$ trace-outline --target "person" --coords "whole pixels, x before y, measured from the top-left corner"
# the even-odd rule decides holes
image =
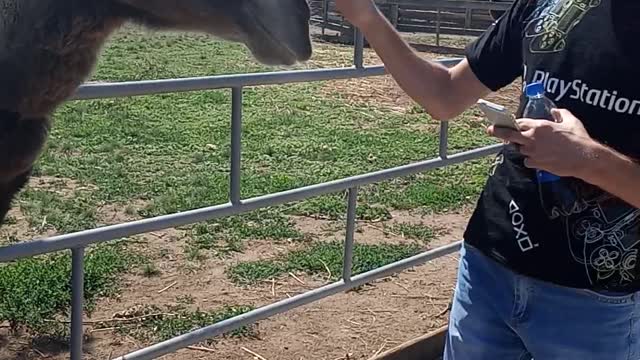
[[[485,96],[521,79],[524,87],[539,83],[556,106],[550,119],[529,119],[522,116],[527,103],[524,90],[516,116],[520,131],[489,126],[486,133],[504,141],[466,228],[449,322],[444,359],[455,360],[511,359],[562,360],[576,359],[605,360],[640,359],[640,209],[640,84],[639,51],[635,42],[640,32],[635,24],[640,2],[615,0],[518,0],[480,36],[469,43],[462,61],[450,69],[418,56],[370,0],[336,0],[337,8],[345,18],[361,30],[399,86],[437,120],[451,120]],[[560,179],[551,195],[547,184],[538,178],[539,171],[547,171]]]

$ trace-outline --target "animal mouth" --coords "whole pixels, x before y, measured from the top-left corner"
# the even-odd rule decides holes
[[[261,62],[267,65],[293,65],[298,62],[303,62],[308,60],[311,56],[311,48],[310,44],[292,44],[290,40],[282,39],[276,35],[268,28],[259,22],[254,23],[255,30],[252,36],[248,39],[247,44],[253,55]],[[302,40],[296,40],[297,43]]]
[[[286,26],[281,18],[265,16],[264,13],[260,14],[260,9],[246,8],[244,9],[249,16],[244,17],[247,21],[242,24],[248,35],[245,43],[257,60],[266,65],[293,65],[298,62],[303,62],[308,60],[312,54],[312,48],[309,30],[308,18],[300,19]]]
[[[293,65],[299,62],[307,60],[307,57],[298,53],[282,42],[278,42],[271,38],[264,38],[268,41],[262,41],[258,39],[249,42],[248,46],[254,56],[261,62],[266,65],[286,65],[288,66]]]

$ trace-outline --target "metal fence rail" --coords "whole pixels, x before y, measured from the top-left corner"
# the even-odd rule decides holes
[[[0,248],[0,263],[70,249],[72,253],[72,265],[71,360],[82,360],[83,328],[84,251],[87,246],[130,236],[248,212],[270,206],[278,205],[326,194],[348,190],[347,226],[344,247],[344,262],[342,280],[293,297],[128,354],[116,359],[123,360],[134,360],[153,359],[204,340],[343,291],[456,251],[461,242],[452,244],[355,276],[351,274],[358,189],[361,186],[421,172],[487,156],[496,153],[501,145],[488,146],[451,155],[448,154],[448,124],[443,122],[440,131],[439,157],[402,166],[243,200],[241,196],[241,173],[242,103],[243,87],[354,78],[384,75],[385,71],[383,66],[363,67],[363,39],[359,34],[354,49],[354,68],[343,68],[231,75],[207,77],[100,84],[87,84],[81,87],[73,99],[80,100],[228,88],[232,91],[230,192],[229,203],[136,221],[20,243]],[[439,62],[447,66],[455,65],[461,59],[446,59]]]

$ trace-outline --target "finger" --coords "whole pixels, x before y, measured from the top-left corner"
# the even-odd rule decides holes
[[[509,142],[518,144],[523,145],[530,144],[531,140],[519,132],[511,129],[500,127],[495,127],[491,126],[488,130],[490,136],[496,137]]]
[[[570,119],[574,117],[572,113],[569,110],[565,109],[552,109],[551,112],[554,121],[560,123]]]
[[[490,125],[485,127],[485,131],[489,136],[493,136],[494,129],[495,129],[494,125]],[[505,144],[508,144],[509,142],[505,140],[503,140],[504,145]]]
[[[524,118],[520,119],[517,119],[516,122],[521,131],[524,131],[529,130],[536,127],[537,126],[539,121],[537,120],[536,120]]]
[[[522,132],[533,129],[539,127],[553,124],[555,122],[542,119],[538,119],[520,118],[522,119],[517,119],[516,122],[521,131]]]

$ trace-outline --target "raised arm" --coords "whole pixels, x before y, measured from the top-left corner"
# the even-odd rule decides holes
[[[438,63],[421,58],[400,35],[379,10],[371,0],[336,0],[336,4],[339,10],[350,22],[361,30],[371,45],[382,60],[388,72],[405,92],[434,118],[440,120],[449,120],[455,117],[476,103],[478,99],[491,92],[474,74],[466,59],[452,68],[448,68]]]

